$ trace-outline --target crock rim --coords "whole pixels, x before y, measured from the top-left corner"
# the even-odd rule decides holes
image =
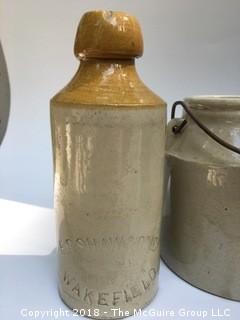
[[[205,109],[220,109],[225,110],[223,109],[229,110],[233,109],[236,110],[240,110],[240,95],[194,95],[196,96],[191,96],[184,98],[184,102],[188,104],[190,108]]]

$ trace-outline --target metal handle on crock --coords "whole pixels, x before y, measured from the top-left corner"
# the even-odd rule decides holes
[[[180,105],[186,112],[195,123],[210,137],[215,141],[224,147],[238,154],[240,154],[240,148],[230,144],[219,137],[206,127],[203,123],[198,120],[188,107],[185,102],[181,101],[177,101],[173,104],[171,114],[171,119],[175,119],[175,115],[176,107]],[[173,133],[176,134],[180,133],[181,131],[187,123],[187,119],[183,119],[183,121],[178,125],[174,125],[172,129]]]

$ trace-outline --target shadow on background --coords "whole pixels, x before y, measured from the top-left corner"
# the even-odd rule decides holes
[[[10,109],[10,87],[7,66],[3,50],[1,42],[0,43],[0,144],[1,144],[7,128],[8,121]]]

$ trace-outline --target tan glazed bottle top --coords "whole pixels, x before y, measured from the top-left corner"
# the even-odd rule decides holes
[[[74,52],[77,58],[83,60],[91,58],[120,59],[126,59],[143,56],[143,40],[140,26],[135,17],[123,12],[103,11],[92,11],[84,14],[80,22],[77,32],[75,43]]]
[[[148,88],[142,81],[138,75],[135,65],[135,58],[140,57],[143,53],[143,40],[140,26],[135,17],[122,12],[102,11],[92,11],[84,14],[81,20],[77,31],[74,49],[75,56],[80,60],[80,65],[78,71],[69,83],[51,100],[51,104],[58,105],[73,105],[79,108],[82,107],[100,106],[107,107],[144,107],[165,107],[165,102]]]

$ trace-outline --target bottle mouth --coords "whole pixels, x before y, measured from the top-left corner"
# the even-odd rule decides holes
[[[101,59],[133,59],[142,56],[143,52],[143,41],[141,28],[136,18],[130,14],[118,11],[97,10],[99,11],[91,11],[87,12],[83,15],[79,24],[75,40],[74,51],[76,57],[80,60],[85,60],[98,58]]]
[[[228,110],[226,111],[233,110],[239,110],[240,112],[240,95],[201,95],[197,96],[187,97],[183,101],[191,108],[202,110],[220,110]]]

